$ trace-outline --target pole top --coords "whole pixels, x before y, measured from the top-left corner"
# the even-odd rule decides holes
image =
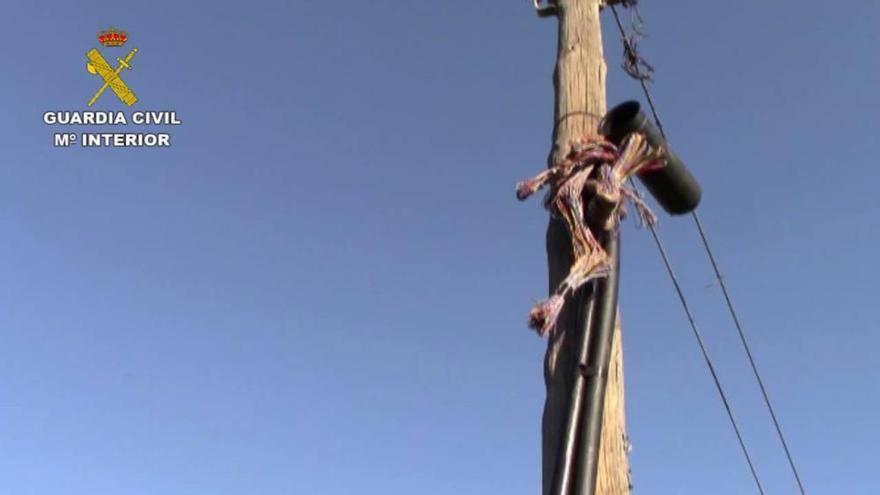
[[[558,9],[557,0],[532,0],[536,13],[540,18],[544,18],[554,16],[558,16]],[[599,0],[600,9],[609,6],[621,4],[625,7],[634,6],[638,0]]]

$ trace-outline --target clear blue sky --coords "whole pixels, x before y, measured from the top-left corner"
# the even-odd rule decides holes
[[[0,36],[5,70],[0,85],[0,495],[369,494],[538,494],[543,341],[526,330],[525,313],[546,288],[543,238],[546,217],[538,202],[516,203],[513,184],[543,167],[550,140],[555,25],[535,17],[528,1],[80,2],[11,0],[2,5]],[[878,432],[877,187],[878,33],[880,5],[871,3],[642,1],[649,36],[641,48],[657,69],[655,95],[673,144],[705,186],[701,211],[810,494],[874,494],[880,481]],[[647,231],[625,226],[622,293],[628,415],[635,488],[645,494],[755,493],[726,418]],[[99,84],[83,67],[97,31],[112,25],[125,29],[140,52],[124,77],[140,97],[139,109],[175,109],[182,120],[169,150],[53,149],[44,110],[80,110]],[[796,493],[690,220],[661,216],[661,229],[770,494]],[[638,86],[619,71],[620,44],[605,16],[610,104],[639,96]],[[96,107],[121,108],[109,92]]]

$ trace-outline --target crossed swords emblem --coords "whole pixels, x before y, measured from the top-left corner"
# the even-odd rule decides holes
[[[138,48],[133,48],[124,59],[116,58],[119,63],[117,68],[113,69],[97,49],[91,49],[86,55],[88,59],[87,68],[88,72],[92,74],[97,74],[104,80],[104,84],[94,95],[86,106],[92,106],[108,87],[113,91],[122,102],[129,106],[133,105],[137,101],[137,97],[119,76],[123,68],[130,70],[133,69],[129,63],[137,52]]]

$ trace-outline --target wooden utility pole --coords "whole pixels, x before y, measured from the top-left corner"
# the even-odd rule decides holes
[[[601,0],[556,0],[554,4],[558,22],[558,52],[554,76],[555,100],[553,143],[549,158],[550,165],[560,161],[574,139],[596,134],[599,121],[606,110],[606,65],[603,54],[600,20]],[[543,417],[542,432],[543,494],[550,495],[562,435],[568,412],[571,385],[575,371],[576,353],[577,308],[568,303],[549,341],[545,359],[545,381],[547,393]],[[599,458],[596,495],[614,495],[629,494],[631,490],[627,452],[628,444],[625,429],[621,332],[618,317],[613,340],[604,408],[604,415]],[[547,231],[546,247],[548,256],[549,284],[551,294],[568,273],[572,263],[571,244],[564,222],[552,218]]]

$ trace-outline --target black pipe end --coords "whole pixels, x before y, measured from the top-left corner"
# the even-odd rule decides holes
[[[639,103],[633,100],[625,102],[614,107],[605,115],[599,125],[599,132],[618,146],[629,133],[638,132],[644,135],[651,146],[664,149],[665,167],[637,175],[658,202],[670,214],[677,215],[691,212],[699,205],[702,193],[700,186],[682,161],[670,148],[656,126],[644,114]]]
[[[608,111],[599,124],[599,133],[603,135],[615,144],[620,144],[624,137],[629,134],[640,130],[644,124],[645,116],[641,111],[641,107],[638,101],[632,100],[620,104]]]

